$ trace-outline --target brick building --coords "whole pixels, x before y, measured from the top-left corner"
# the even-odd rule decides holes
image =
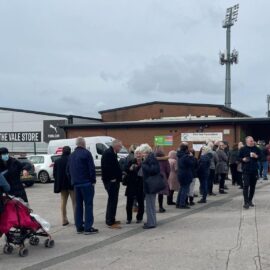
[[[147,103],[124,107],[101,111],[100,112],[103,122],[113,122],[132,121],[136,121],[150,119],[160,119],[166,117],[182,117],[195,116],[199,117],[203,116],[230,117],[247,117],[249,116],[233,109],[228,108],[223,105],[205,104],[186,103],[166,102],[162,102],[156,101],[154,102]]]
[[[207,138],[214,140],[218,138],[229,142],[230,145],[243,139],[247,135],[252,135],[257,139],[263,139],[268,141],[270,137],[270,123],[269,118],[252,118],[245,114],[235,110],[227,108],[221,105],[205,104],[171,103],[165,102],[154,102],[102,111],[100,113],[102,118],[101,122],[79,125],[67,125],[63,127],[66,133],[67,138],[73,138],[79,136],[89,137],[90,136],[109,136],[121,139],[127,148],[132,144],[148,143],[154,147],[155,136],[168,136],[172,138],[173,144],[164,149],[167,151],[178,148],[181,140],[186,140],[197,149],[204,143]]]

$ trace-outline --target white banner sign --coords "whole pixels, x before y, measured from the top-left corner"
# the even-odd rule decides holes
[[[205,142],[210,140],[213,141],[222,141],[223,139],[223,133],[221,132],[212,132],[214,133],[208,132],[205,132],[201,133],[181,133],[181,141],[194,142]]]

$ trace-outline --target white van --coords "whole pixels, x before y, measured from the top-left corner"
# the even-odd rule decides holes
[[[100,168],[101,166],[101,158],[104,151],[110,147],[114,138],[106,136],[98,136],[96,137],[84,137],[84,138],[86,142],[86,147],[91,153],[93,157],[96,168]],[[48,154],[58,154],[58,155],[62,154],[62,150],[64,146],[69,146],[73,152],[76,147],[76,138],[72,139],[51,140],[49,143],[48,148]],[[126,157],[128,154],[127,148],[123,147],[118,155],[119,159],[122,158]]]

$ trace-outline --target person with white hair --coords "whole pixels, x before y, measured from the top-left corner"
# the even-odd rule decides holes
[[[116,220],[116,215],[119,195],[120,183],[122,180],[122,171],[120,165],[118,161],[118,155],[123,146],[121,140],[114,140],[109,148],[102,154],[101,163],[102,179],[106,192],[107,190],[108,196],[106,214],[106,224],[112,229],[121,229],[121,222]]]
[[[254,207],[253,200],[253,199],[255,192],[256,185],[258,177],[258,160],[260,160],[261,156],[261,151],[255,144],[253,137],[249,136],[246,139],[246,145],[240,149],[239,157],[242,162],[243,178],[243,185],[244,207],[245,209],[249,209],[249,207]]]
[[[136,221],[137,224],[141,223],[143,219],[144,211],[144,198],[142,170],[142,157],[141,153],[137,147],[135,151],[134,149],[133,158],[129,157],[125,172],[126,172],[126,176],[123,180],[123,185],[126,185],[125,195],[127,198],[126,206],[127,220],[126,224],[131,224],[132,220],[132,216],[134,201],[138,203]]]
[[[148,188],[146,185],[146,181],[149,177],[160,174],[160,167],[158,161],[155,156],[152,152],[152,148],[147,144],[142,144],[139,149],[143,156],[144,160],[142,164],[143,177],[144,181],[144,189],[146,204],[146,209],[147,221],[142,228],[147,229],[151,229],[156,227],[157,226],[156,215],[156,209],[155,205],[156,199],[156,194],[153,194],[149,193]]]
[[[219,142],[219,147],[217,151],[218,162],[216,166],[216,174],[218,175],[219,179],[219,193],[221,194],[225,194],[228,192],[225,192],[225,180],[228,173],[229,168],[228,165],[228,157],[224,150],[225,150],[225,145],[223,142]]]
[[[93,202],[95,191],[96,175],[94,161],[91,153],[86,148],[86,143],[84,138],[78,137],[76,140],[76,144],[77,146],[72,154],[70,155],[67,167],[67,170],[71,178],[71,183],[74,187],[76,203],[75,218],[75,223],[77,230],[78,234],[84,233],[86,235],[98,233],[98,230],[93,227],[94,220],[93,211]]]
[[[237,173],[237,182],[239,186],[239,189],[243,189],[243,176],[242,163],[240,157],[239,158],[240,149],[244,147],[244,146],[243,142],[239,142],[238,145],[238,158]]]
[[[211,141],[206,145],[210,148],[210,152],[212,155],[211,161],[209,174],[208,181],[208,195],[212,196],[216,196],[216,195],[213,191],[214,181],[215,183],[216,171],[216,165],[218,161],[218,157],[216,151],[213,150],[214,146],[213,142]]]

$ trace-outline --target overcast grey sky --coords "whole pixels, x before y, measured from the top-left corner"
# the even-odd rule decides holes
[[[232,107],[254,116],[265,116],[266,108],[266,96],[270,91],[269,71],[270,55],[270,21],[269,14],[270,0],[166,0],[11,0],[0,0],[0,30],[1,34],[0,53],[0,85],[1,93],[0,106],[63,113],[71,113],[81,115],[97,116],[99,110],[157,100],[202,103],[224,103],[224,91],[225,67],[219,65],[218,56],[220,50],[225,50],[225,30],[221,27],[227,7],[240,3],[239,20],[232,28],[232,48],[236,48],[240,54],[239,64],[232,67]]]

